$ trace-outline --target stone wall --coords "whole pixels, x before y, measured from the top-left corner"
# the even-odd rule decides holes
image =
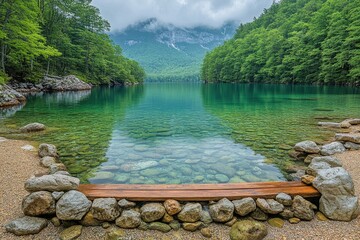
[[[40,162],[42,166],[49,168],[49,174],[41,176],[34,176],[26,181],[25,188],[29,193],[23,200],[22,207],[25,217],[12,221],[6,225],[7,231],[20,235],[37,233],[47,226],[49,221],[56,226],[70,226],[61,233],[60,239],[68,239],[67,234],[81,234],[81,226],[102,226],[106,228],[113,224],[123,229],[137,228],[141,230],[155,230],[166,232],[182,228],[189,231],[195,231],[200,230],[205,237],[211,237],[211,233],[207,226],[213,222],[233,226],[230,235],[232,239],[237,239],[239,232],[248,224],[252,224],[247,230],[254,228],[259,230],[258,234],[262,237],[266,235],[266,227],[256,222],[245,220],[250,218],[259,221],[267,221],[271,226],[282,227],[285,219],[294,224],[302,221],[311,221],[315,216],[320,220],[329,219],[343,221],[350,221],[358,216],[359,212],[358,199],[355,195],[353,182],[349,174],[342,166],[339,160],[330,155],[350,149],[356,149],[360,141],[358,134],[353,134],[339,134],[335,137],[337,141],[321,146],[311,141],[306,141],[296,144],[291,155],[300,158],[310,164],[301,179],[307,184],[312,184],[322,195],[319,202],[312,203],[300,196],[292,197],[285,193],[279,193],[275,199],[247,198],[231,201],[225,198],[218,201],[202,202],[181,202],[171,199],[161,202],[132,202],[125,199],[117,200],[113,198],[99,198],[91,201],[82,193],[77,191],[80,181],[68,173],[65,166],[59,161],[56,146],[49,144],[40,144],[39,149]],[[351,124],[360,124],[359,118],[347,122]],[[111,234],[117,234],[109,232],[108,240]]]

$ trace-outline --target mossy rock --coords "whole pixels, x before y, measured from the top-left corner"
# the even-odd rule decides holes
[[[268,232],[266,225],[260,222],[251,220],[243,220],[237,222],[231,227],[230,234],[230,239],[233,240],[261,240],[265,238]]]

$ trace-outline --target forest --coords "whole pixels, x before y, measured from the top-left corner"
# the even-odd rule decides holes
[[[291,83],[345,85],[360,85],[360,0],[283,0],[277,3],[275,1],[269,9],[265,9],[261,16],[250,23],[240,25],[234,37],[221,46],[208,53],[204,59],[201,71],[201,79],[207,82],[250,82],[273,83]]]
[[[11,79],[19,81],[37,82],[45,75],[64,75],[73,74],[85,81],[95,84],[100,84],[114,82],[120,83],[129,82],[142,82],[145,76],[144,71],[137,62],[126,58],[122,55],[122,49],[111,41],[107,33],[110,28],[110,24],[100,16],[99,10],[90,4],[92,0],[0,0],[0,48],[1,52],[0,67],[0,83],[6,82]]]

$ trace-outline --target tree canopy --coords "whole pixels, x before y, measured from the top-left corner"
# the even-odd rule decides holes
[[[283,0],[278,3],[274,3],[269,9],[265,9],[262,15],[250,23],[240,25],[234,38],[210,52],[206,55],[202,65],[201,76],[204,81],[211,82],[252,82],[275,83],[291,83],[355,85],[360,85],[360,0]]]
[[[89,82],[96,83],[123,82],[142,82],[146,74],[137,62],[128,59],[123,56],[121,48],[113,44],[106,32],[110,27],[109,23],[101,17],[98,9],[91,5],[91,0],[1,0],[0,5],[0,48],[1,52],[0,67],[0,82],[4,82],[7,78],[11,78],[22,81],[36,81],[42,78],[43,74],[61,75],[74,74]]]

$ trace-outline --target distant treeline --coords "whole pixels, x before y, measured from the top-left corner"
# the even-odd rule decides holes
[[[121,48],[113,44],[106,32],[110,27],[109,23],[101,17],[98,9],[91,5],[91,0],[1,0],[0,5],[0,84],[11,78],[22,81],[37,81],[42,78],[44,74],[61,75],[74,74],[91,83],[126,82],[136,82],[143,81],[145,75],[143,70],[137,62],[128,59],[123,56]]]
[[[204,60],[201,72],[202,79],[208,82],[244,82],[330,84],[349,85],[360,85],[360,0],[283,0],[278,3],[274,3],[269,9],[265,9],[263,14],[252,22],[239,27],[234,38],[207,54]]]

